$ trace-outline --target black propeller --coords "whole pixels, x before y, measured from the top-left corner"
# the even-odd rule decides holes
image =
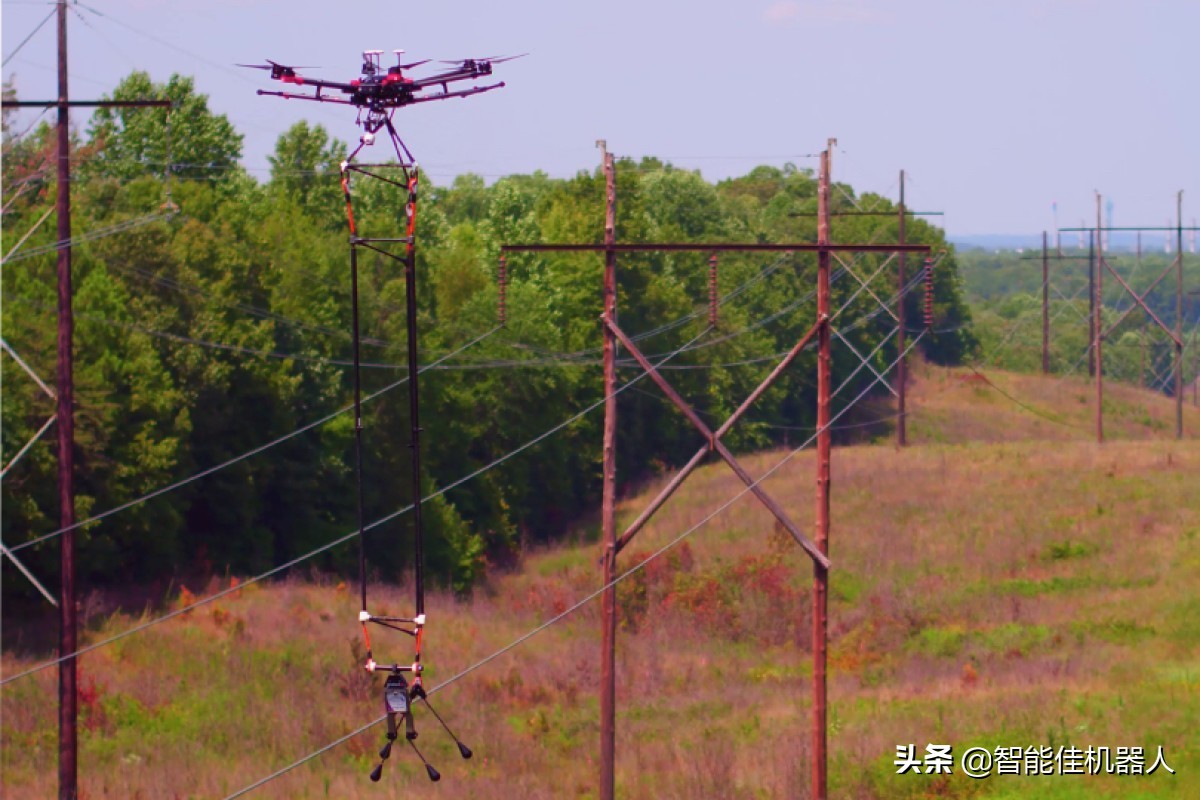
[[[492,63],[501,63],[521,58],[529,55],[528,51],[527,53],[524,53],[516,55],[496,58],[487,59]]]
[[[284,76],[293,77],[296,75],[296,70],[305,69],[319,69],[319,67],[311,66],[297,66],[285,65],[266,59],[267,64],[235,64],[235,66],[271,71],[273,79]]]
[[[494,56],[479,58],[472,58],[457,60],[444,60],[438,62],[440,63],[454,65],[465,65],[469,63],[479,63],[483,62],[495,64],[517,59],[529,55],[529,53],[522,53],[522,54],[511,56]]]

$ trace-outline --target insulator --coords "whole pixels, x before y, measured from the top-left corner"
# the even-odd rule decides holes
[[[718,258],[715,253],[710,256],[709,263],[709,323],[711,327],[716,327],[718,323],[718,289],[717,276]]]
[[[927,258],[924,265],[925,293],[924,322],[927,329],[932,328],[933,322],[934,300],[933,271],[933,259]]]
[[[499,259],[498,280],[498,315],[499,325],[503,328],[506,324],[506,298],[507,276],[507,264],[505,255],[501,255]]]

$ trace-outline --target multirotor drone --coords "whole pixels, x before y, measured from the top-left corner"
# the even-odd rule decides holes
[[[410,77],[407,71],[429,63],[429,59],[402,64],[403,50],[396,50],[397,64],[383,68],[381,50],[363,52],[362,77],[346,82],[313,79],[299,74],[300,68],[269,61],[265,64],[241,66],[270,71],[271,78],[296,87],[311,87],[313,93],[258,90],[259,95],[349,105],[358,109],[357,123],[363,130],[358,147],[341,163],[341,184],[345,199],[350,236],[356,480],[360,551],[359,566],[362,605],[358,616],[366,646],[365,671],[387,673],[383,694],[387,741],[379,752],[380,762],[369,775],[377,782],[403,725],[404,739],[422,760],[431,781],[439,781],[440,775],[415,745],[417,734],[412,715],[413,705],[420,700],[455,742],[463,759],[470,759],[473,753],[454,733],[429,702],[423,683],[422,648],[427,617],[424,609],[423,550],[419,412],[415,242],[418,177],[417,164],[391,121],[397,109],[416,104],[478,94],[505,86],[503,82],[453,89],[452,84],[491,75],[493,65],[522,56],[465,59],[446,63],[452,68],[423,77]],[[364,505],[358,265],[360,247],[392,259],[404,265],[406,299],[408,376],[415,611],[411,617],[376,615],[368,611]],[[385,182],[406,191],[406,231],[403,237],[372,237],[360,235],[355,219],[351,188],[351,174]],[[415,656],[409,664],[376,662],[373,653],[367,624],[406,634],[414,639]],[[374,144],[375,134],[382,129],[391,137],[397,161],[362,165],[354,160],[363,147]]]
[[[393,50],[397,60],[396,65],[385,68],[382,64],[382,50],[363,51],[362,77],[345,82],[308,78],[297,71],[310,68],[284,65],[268,59],[266,64],[241,64],[237,66],[269,71],[272,79],[299,87],[312,87],[312,94],[283,91],[258,90],[257,94],[304,100],[351,105],[360,109],[359,123],[364,129],[364,144],[368,144],[376,131],[385,126],[395,109],[420,103],[473,95],[504,87],[504,82],[451,90],[451,84],[492,75],[493,65],[525,56],[471,58],[437,63],[452,65],[450,69],[425,76],[413,77],[406,72],[429,63],[432,58],[402,64],[404,50]]]

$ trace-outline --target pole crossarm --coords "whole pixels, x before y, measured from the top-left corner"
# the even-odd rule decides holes
[[[1102,227],[1092,226],[1087,227],[1058,228],[1058,232],[1083,232],[1106,231],[1128,231],[1132,232],[1141,231],[1165,231],[1174,232],[1182,230],[1185,231],[1193,231],[1200,230],[1200,227],[1178,226],[1136,226],[1114,227]]]
[[[668,252],[858,252],[891,254],[899,252],[914,253],[929,253],[932,249],[931,245],[867,244],[768,243],[679,243],[670,242],[666,243],[616,244],[545,244],[539,243],[501,245],[500,252],[600,252],[631,253],[660,251]]]
[[[706,451],[715,451],[811,557],[817,563],[827,571],[831,565],[829,560],[809,538],[805,536],[785,512],[740,464],[724,444],[719,436],[710,429],[694,410],[678,393],[611,318],[606,314],[601,317],[604,324],[630,353],[649,376],[708,441]],[[778,370],[771,375],[778,375]],[[722,427],[727,431],[728,425]]]
[[[11,107],[41,107],[45,108],[72,107],[115,108],[126,107],[136,108],[157,107],[171,107],[175,104],[170,100],[91,101],[76,100],[76,101],[49,100],[45,101],[3,101],[2,106],[6,108]]]
[[[1182,341],[1173,330],[1168,327],[1149,306],[1145,301],[1143,296],[1139,296],[1111,265],[1101,255],[1100,262],[1117,280],[1121,285],[1135,300],[1159,327],[1163,329],[1177,346],[1182,346]],[[1169,268],[1174,268],[1176,264],[1172,263]],[[1105,334],[1111,332],[1112,327]],[[1149,289],[1146,294],[1149,295]]]
[[[832,212],[826,216],[831,217],[879,216],[888,217],[893,217],[902,212],[905,216],[940,216],[945,214],[941,211],[914,211],[904,210],[901,212],[898,209],[889,211],[850,211]],[[787,215],[790,217],[815,217],[819,216],[819,212],[792,212]]]

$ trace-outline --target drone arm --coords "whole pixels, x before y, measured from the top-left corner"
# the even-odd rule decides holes
[[[290,78],[286,77],[280,79],[286,83],[290,83],[298,86],[315,87],[318,91],[326,89],[337,90],[347,94],[355,92],[355,87],[349,83],[310,78],[305,76],[295,75]]]
[[[412,86],[417,89],[449,82],[474,79],[490,73],[490,69],[486,71],[476,68],[460,68],[422,78],[414,79]]]
[[[504,87],[505,82],[500,82],[495,84],[484,86],[478,86],[467,89],[430,95],[416,98],[408,104],[413,104],[458,97],[464,97],[485,92]]]
[[[287,92],[263,90],[257,90],[258,95],[276,96],[288,99],[296,99],[321,102],[330,102],[347,105],[351,104],[349,100],[321,95],[322,96],[291,93]]]

